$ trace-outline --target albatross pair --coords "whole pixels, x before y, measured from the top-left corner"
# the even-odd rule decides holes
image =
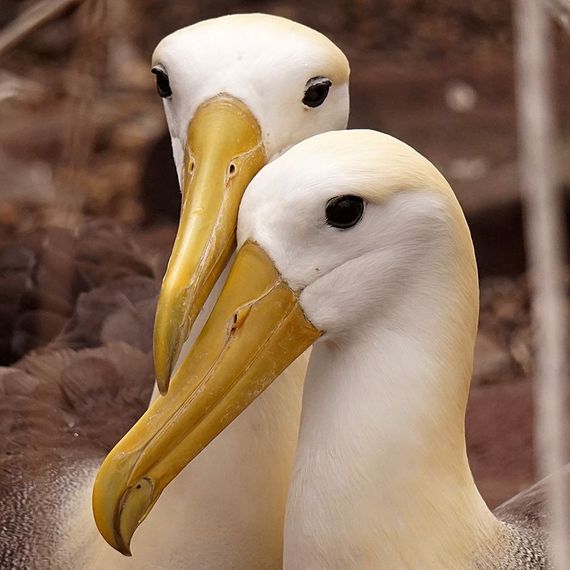
[[[195,343],[168,385],[176,357],[200,306],[222,268],[234,241],[230,230],[216,226],[226,211],[235,216],[243,189],[263,162],[327,121],[299,130],[304,115],[293,112],[275,133],[266,128],[267,115],[254,107],[269,99],[291,108],[294,101],[271,80],[263,81],[253,59],[256,79],[228,98],[233,82],[214,87],[225,95],[215,96],[199,83],[196,90],[206,103],[174,102],[176,90],[196,76],[179,68],[180,41],[201,37],[212,24],[203,24],[174,35],[159,48],[157,66],[159,91],[173,102],[166,107],[183,188],[183,212],[180,232],[165,281],[156,324],[156,360],[159,385],[164,393],[106,458],[95,483],[93,501],[98,528],[109,543],[127,553],[131,537],[170,481],[224,429],[235,429],[261,399],[263,413],[271,409],[269,394],[288,401],[273,388],[295,386],[300,374],[269,385],[314,343],[305,389],[300,431],[291,480],[277,420],[265,418],[273,427],[257,437],[274,451],[259,472],[259,456],[253,458],[257,480],[278,476],[288,489],[283,538],[283,561],[285,568],[548,568],[540,490],[533,490],[492,515],[476,489],[466,458],[464,422],[478,316],[478,282],[473,248],[465,219],[449,185],[432,164],[402,142],[373,131],[340,131],[318,135],[300,143],[261,170],[249,185],[240,208],[237,257],[218,300]],[[318,71],[310,49],[294,68],[312,76],[304,83],[303,113],[323,104],[330,90],[330,110],[320,116],[344,122],[348,67],[327,43],[327,55],[335,53],[345,75]],[[239,157],[218,141],[202,154],[192,141],[220,132],[209,118],[212,109],[239,133]],[[233,81],[250,43],[240,38],[237,58],[215,53],[225,70],[221,77]],[[223,166],[211,195],[203,187],[207,169],[199,159],[210,156]],[[227,448],[239,469],[248,465],[248,448]],[[290,430],[295,413],[276,407]],[[262,513],[250,486],[240,500],[253,501]],[[302,83],[300,73],[291,73],[292,85]],[[273,531],[278,530],[281,511],[275,513]],[[239,192],[231,193],[233,179],[240,180]],[[179,128],[191,116],[187,135]],[[222,476],[231,480],[232,470],[228,464]],[[250,433],[268,428],[260,423]]]

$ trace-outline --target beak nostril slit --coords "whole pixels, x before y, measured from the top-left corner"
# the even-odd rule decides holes
[[[230,326],[230,331],[232,334],[236,332],[236,330],[240,328],[243,324],[249,314],[251,310],[251,305],[239,309],[234,313],[231,328]]]
[[[238,327],[238,315],[236,311],[233,316],[233,320],[231,328],[231,333],[234,333]]]
[[[229,174],[230,176],[234,175],[236,171],[236,167],[235,163],[231,162],[229,166]]]

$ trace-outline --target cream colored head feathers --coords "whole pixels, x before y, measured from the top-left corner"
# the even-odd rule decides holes
[[[349,77],[349,64],[342,51],[323,35],[310,28],[284,18],[262,14],[247,14],[226,16],[201,22],[177,31],[163,39],[154,52],[152,65],[161,67],[167,72],[173,95],[165,99],[164,104],[177,165],[180,170],[187,126],[197,108],[210,98],[226,93],[242,101],[252,112],[260,124],[267,156],[271,158],[297,142],[318,133],[346,127],[349,109],[348,83]],[[332,84],[326,101],[317,108],[306,107],[302,102],[307,83],[315,77],[328,78]]]
[[[465,304],[472,307],[468,319],[474,332],[477,316],[477,288],[475,259],[468,229],[456,198],[445,179],[429,161],[406,144],[386,134],[363,130],[324,133],[302,142],[257,174],[243,197],[238,228],[238,243],[250,239],[257,242],[267,251],[290,286],[298,291],[306,314],[315,326],[325,331],[364,322],[377,311],[406,307],[399,302],[419,284],[426,288],[437,273],[450,273],[448,282],[454,285],[458,278],[466,281],[461,287],[469,297]],[[351,229],[336,229],[327,223],[325,210],[329,200],[344,195],[360,196],[365,202],[363,218]],[[462,264],[463,270],[452,266],[455,258]],[[434,299],[442,294],[436,291]]]
[[[163,98],[182,195],[181,222],[157,309],[154,350],[158,386],[165,392],[182,345],[204,301],[220,274],[234,246],[237,212],[243,191],[255,173],[265,164],[296,143],[315,134],[346,127],[349,109],[348,83],[349,67],[345,56],[333,43],[320,33],[284,18],[261,14],[227,16],[201,22],[175,32],[161,41],[153,56],[153,71],[157,76],[158,91]]]

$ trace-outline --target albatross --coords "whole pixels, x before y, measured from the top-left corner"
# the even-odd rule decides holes
[[[227,16],[201,22],[169,35],[159,43],[152,57],[152,70],[156,77],[157,91],[163,99],[182,196],[180,224],[159,297],[154,329],[154,360],[158,389],[167,395],[171,377],[185,342],[191,343],[218,294],[224,279],[223,271],[235,247],[238,210],[245,187],[262,166],[294,144],[317,133],[346,127],[349,109],[349,64],[340,49],[322,34],[284,18],[261,14]],[[306,358],[300,359],[283,372],[284,377],[188,470],[171,472],[169,481],[178,475],[175,484],[159,503],[134,545],[136,569],[154,558],[169,560],[168,567],[233,568],[280,568],[282,561],[282,529],[286,496],[298,430],[302,387],[306,368]],[[119,551],[128,555],[134,526],[110,543]],[[161,534],[160,547],[150,538]],[[156,391],[152,400],[161,399]]]
[[[349,66],[344,53],[322,34],[288,19],[260,14],[226,16],[198,23],[168,35],[156,48],[152,60],[158,94],[162,96],[182,195],[181,221],[159,296],[154,329],[154,357],[157,386],[164,395],[170,393],[169,381],[186,344],[190,345],[225,281],[224,269],[235,248],[237,215],[243,191],[260,168],[292,145],[319,132],[346,128],[349,108],[348,86]],[[97,532],[91,510],[91,490],[100,457],[94,456],[84,467],[72,466],[64,481],[73,480],[73,485],[54,486],[58,508],[66,517],[58,517],[43,538],[52,544],[41,561],[26,553],[29,566],[98,569],[260,568],[280,568],[282,564],[282,542],[285,502],[298,430],[302,387],[307,358],[300,358],[284,372],[284,378],[269,390],[186,471],[171,472],[169,481],[179,474],[133,540],[133,559],[126,558],[108,546]],[[110,542],[118,550],[127,555],[136,524]],[[153,401],[164,399],[156,392]]]
[[[110,543],[131,530],[156,500],[171,472],[191,459],[263,393],[287,366],[313,345],[304,390],[299,438],[287,501],[284,530],[284,568],[297,570],[329,568],[526,569],[549,568],[540,485],[491,512],[478,492],[468,464],[464,426],[478,316],[478,279],[473,245],[464,215],[449,184],[429,161],[403,142],[377,131],[333,131],[303,141],[264,168],[249,185],[240,207],[237,256],[218,300],[191,351],[174,376],[167,396],[157,400],[107,457],[97,477],[93,497],[98,526]]]

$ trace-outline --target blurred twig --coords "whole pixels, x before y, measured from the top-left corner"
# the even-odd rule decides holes
[[[17,18],[0,32],[0,57],[6,53],[43,25],[56,18],[70,8],[80,4],[86,0],[43,0],[38,2],[25,11]]]
[[[106,7],[108,0],[87,0],[76,13],[76,40],[70,67],[68,125],[63,146],[63,159],[59,169],[56,187],[57,197],[56,207],[48,218],[51,224],[75,228],[82,222],[83,208],[86,197],[86,174],[92,154],[96,131],[94,117],[94,106],[97,90],[100,89],[106,65]],[[60,278],[60,283],[67,286],[66,297],[71,303],[73,296],[73,263],[60,270],[65,272]],[[48,264],[59,253],[48,248],[45,253]],[[43,327],[47,325],[41,321],[37,323],[39,334],[44,334]],[[42,306],[50,300],[46,297],[42,302]]]
[[[570,0],[546,0],[546,4],[548,5],[549,9],[552,14],[567,31],[570,32]]]
[[[548,490],[548,505],[552,516],[551,525],[553,567],[562,570],[570,569],[570,555],[568,541],[568,491],[561,468],[567,463],[565,439],[568,371],[567,356],[566,306],[563,281],[564,251],[563,201],[555,160],[555,127],[553,111],[552,85],[553,81],[552,56],[553,37],[551,21],[545,3],[534,0],[515,0],[516,57],[521,189],[525,207],[525,222],[529,257],[535,342],[537,351],[536,384],[536,411],[535,436],[541,477],[553,474]]]
[[[101,88],[106,68],[106,7],[108,0],[87,0],[76,15],[76,40],[69,73],[69,101],[67,123],[68,127],[64,138],[63,156],[58,175],[58,209],[54,214],[57,219],[51,221],[71,227],[79,222],[86,197],[86,189],[85,176],[89,166],[96,132],[94,112],[94,103],[98,92]]]
[[[113,87],[121,89],[138,88],[148,88],[152,83],[149,79],[150,66],[146,58],[142,58],[137,48],[134,37],[137,27],[144,16],[137,11],[141,9],[140,4],[131,0],[114,0],[108,3],[108,47],[107,51],[108,81]]]

